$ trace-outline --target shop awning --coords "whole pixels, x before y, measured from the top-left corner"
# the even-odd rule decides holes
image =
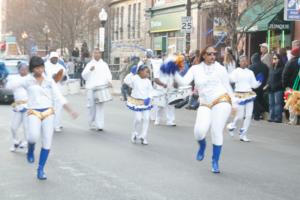
[[[267,0],[263,1],[255,2],[243,13],[242,12],[237,30],[240,32],[249,32],[266,31],[268,30],[269,24],[272,20],[284,7],[284,1],[282,0]]]
[[[151,19],[150,28],[150,32],[153,33],[161,32],[176,31],[181,29],[181,17],[186,16],[186,13],[184,12],[173,12],[175,13],[161,14],[157,15],[152,17]]]

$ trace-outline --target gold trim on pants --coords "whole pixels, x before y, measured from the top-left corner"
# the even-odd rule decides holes
[[[204,106],[210,108],[210,109],[217,104],[224,102],[227,102],[232,105],[231,97],[227,94],[228,93],[222,95],[216,99],[210,104],[200,104],[200,106]]]
[[[33,109],[29,109],[27,113],[28,117],[30,115],[34,115],[38,117],[41,121],[48,117],[49,116],[54,114],[54,109],[52,108],[50,108],[44,111],[45,112],[40,112]]]

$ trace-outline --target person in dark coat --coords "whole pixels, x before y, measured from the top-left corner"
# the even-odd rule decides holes
[[[295,80],[299,72],[300,66],[300,62],[299,64],[298,60],[300,57],[300,47],[296,47],[292,49],[292,53],[294,57],[289,60],[286,64],[284,68],[282,76],[283,86],[285,88],[292,88]]]
[[[293,88],[294,83],[299,72],[300,68],[300,41],[294,41],[292,45],[293,45],[291,53],[293,57],[287,62],[283,70],[282,77],[282,81],[284,89],[287,90],[290,88]],[[288,114],[286,111],[286,117],[289,118],[289,124],[299,124],[300,122],[300,117],[298,116],[290,110],[289,110]]]
[[[269,75],[267,85],[268,83],[269,97],[269,117],[268,121],[271,122],[282,123],[283,102],[283,92],[282,79],[281,79],[284,66],[282,59],[279,54],[274,54],[272,58],[272,66],[269,70]]]
[[[266,101],[264,99],[264,92],[263,88],[265,87],[267,81],[268,75],[268,67],[266,64],[262,63],[259,53],[256,53],[252,55],[251,60],[252,65],[249,66],[249,69],[253,71],[256,77],[257,76],[262,76],[263,78],[263,80],[261,86],[254,90],[257,96],[254,102],[254,108],[253,112],[254,120],[259,120],[262,118],[262,114],[268,110],[268,106]]]

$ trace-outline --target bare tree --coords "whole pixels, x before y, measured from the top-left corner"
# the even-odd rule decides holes
[[[38,44],[45,44],[45,35],[43,32],[43,27],[47,24],[50,30],[49,36],[52,40],[52,44],[51,48],[55,49],[64,47],[69,49],[70,51],[74,48],[75,42],[78,38],[84,38],[86,34],[87,30],[95,30],[99,12],[101,8],[106,6],[108,1],[106,0],[101,1],[89,0],[21,0],[23,1],[15,0],[9,0],[7,12],[7,30],[10,31],[21,41],[21,33],[25,31],[36,40]]]
[[[270,16],[270,11],[281,3],[283,3],[279,0],[267,0],[269,1],[263,0],[248,0],[249,4],[253,3],[254,4],[259,4],[263,6],[263,11],[253,18],[246,27],[243,27],[243,29],[237,30],[240,21],[243,14],[247,9],[240,13],[238,12],[239,0],[198,0],[197,2],[202,9],[208,9],[209,13],[209,19],[212,20],[218,18],[222,19],[227,29],[226,38],[224,38],[226,45],[229,45],[236,51],[238,44],[245,34],[251,28],[258,22]]]

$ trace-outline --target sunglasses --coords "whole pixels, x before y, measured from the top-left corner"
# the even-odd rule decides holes
[[[207,52],[205,53],[209,56],[213,56],[211,55],[217,56],[217,52]]]
[[[271,58],[274,60],[278,60],[279,59],[275,57]]]

